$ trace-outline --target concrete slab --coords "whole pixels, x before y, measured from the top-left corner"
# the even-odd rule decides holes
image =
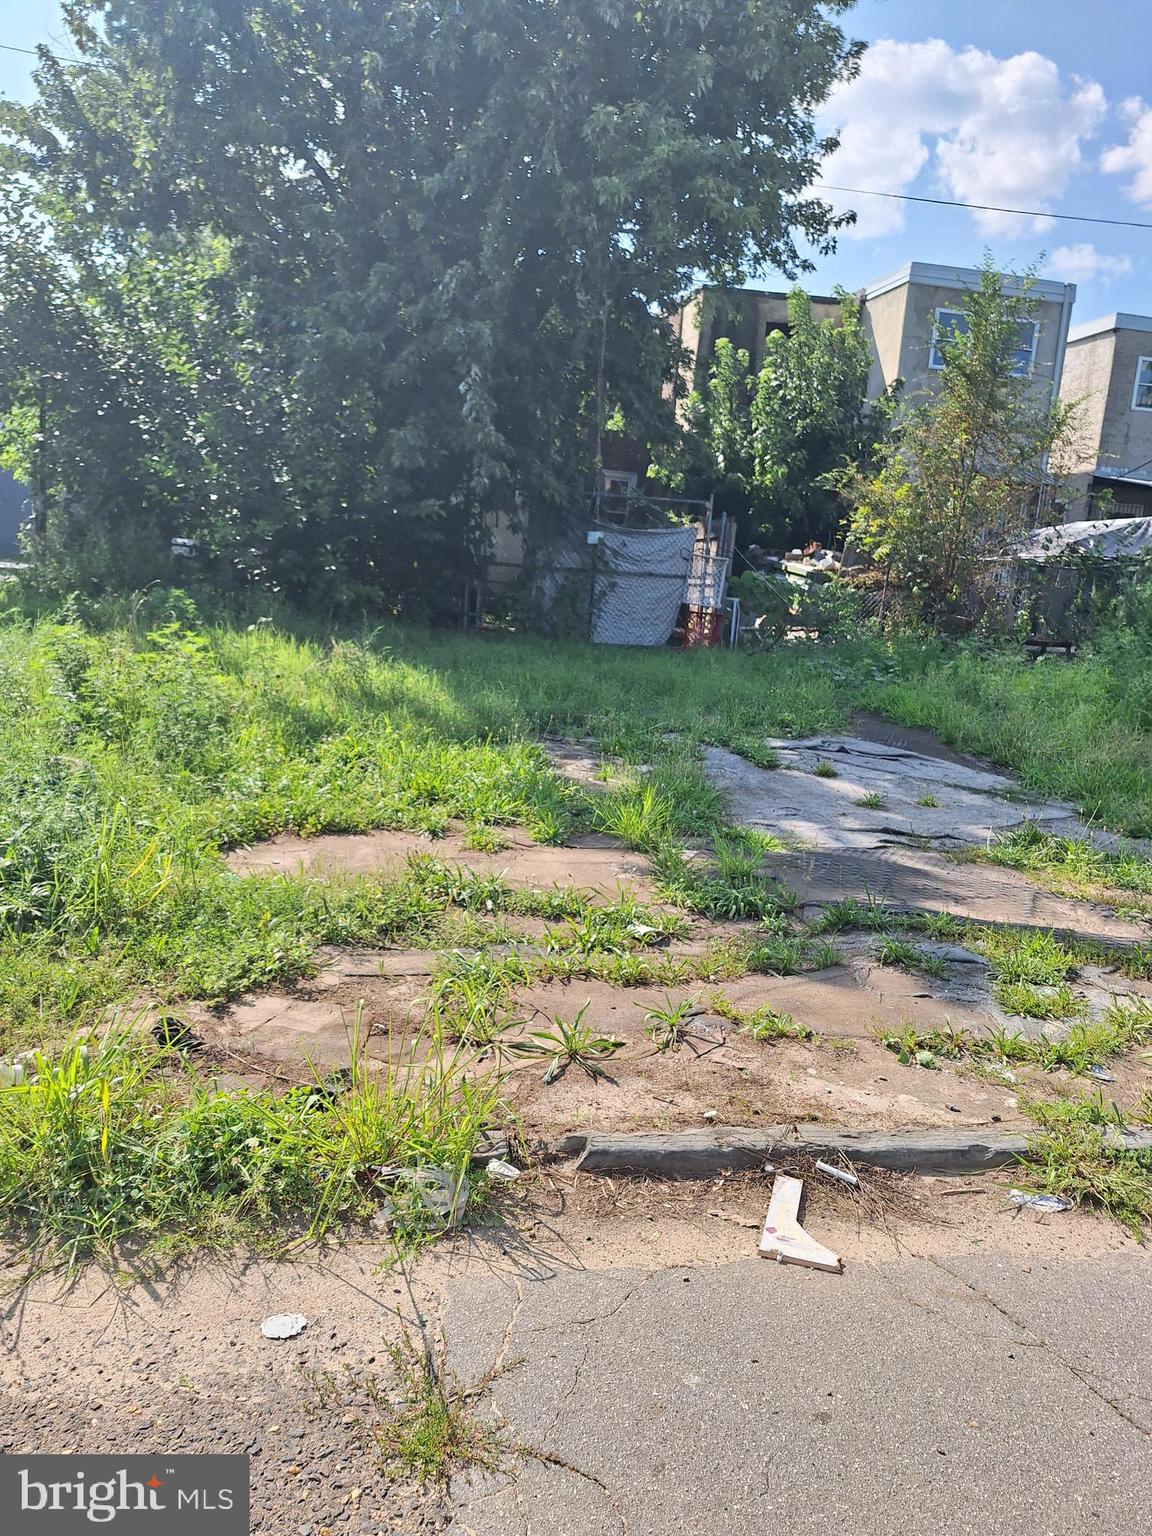
[[[322,876],[361,875],[402,871],[409,857],[420,854],[503,878],[514,888],[548,889],[555,885],[574,886],[607,900],[616,900],[625,889],[650,902],[653,898],[648,860],[605,837],[588,836],[570,846],[556,847],[532,843],[521,830],[506,829],[510,847],[492,854],[465,849],[463,837],[455,833],[433,840],[413,832],[381,830],[352,834],[327,834],[307,838],[285,835],[234,850],[226,856],[229,867],[239,875],[279,873]]]
[[[1152,1298],[1152,1268],[1135,1252],[1082,1258],[993,1252],[896,1254],[873,1234],[874,1258],[848,1259],[845,1275],[836,1278],[747,1258],[708,1266],[616,1265],[596,1273],[558,1267],[542,1278],[463,1275],[448,1283],[445,1318],[450,1347],[474,1364],[468,1336],[494,1313],[508,1317],[502,1352],[521,1363],[495,1381],[492,1406],[539,1455],[502,1474],[458,1479],[452,1536],[589,1536],[727,1536],[747,1530],[781,1536],[892,1536],[1051,1536],[1057,1532],[1127,1533],[1143,1528],[1152,1485],[1147,1446],[1152,1427],[1152,1372],[1141,1321]]]
[[[704,748],[704,765],[710,780],[725,791],[733,819],[742,825],[761,828],[791,843],[818,850],[877,849],[915,839],[979,846],[1029,819],[1040,823],[1066,821],[1073,808],[1065,804],[1024,801],[1010,779],[990,771],[854,738],[825,736],[798,741],[770,741],[782,765],[776,770],[763,769],[720,747]],[[859,801],[873,793],[885,801],[883,808],[864,807]],[[836,769],[836,777],[822,777],[813,770],[822,762]],[[926,797],[938,803],[924,806]]]
[[[1017,871],[985,863],[959,861],[933,849],[891,846],[883,849],[803,852],[772,856],[772,869],[800,896],[802,905],[809,907],[847,898],[925,912],[948,913],[964,919],[1068,932],[1085,940],[1126,945],[1148,942],[1152,932],[1148,925],[1118,917],[1107,907],[1046,893]]]

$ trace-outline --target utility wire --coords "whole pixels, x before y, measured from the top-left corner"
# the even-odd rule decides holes
[[[1152,223],[1103,217],[1012,208],[873,189],[852,188],[823,182],[822,189],[856,195],[870,196],[931,205],[994,212],[1025,217],[1048,218],[1053,220],[1151,230]],[[56,62],[84,68],[99,68],[96,63],[50,53],[50,57]],[[33,57],[40,57],[41,50],[0,43],[0,50]]]
[[[820,190],[825,190],[902,200],[911,202],[1057,220],[1143,229],[1152,229],[1152,222],[1144,222],[1092,216],[1031,210],[987,205],[894,192],[845,187],[822,182]]]
[[[72,65],[77,67],[94,68],[98,67],[94,62],[81,60],[71,57],[54,54],[49,51],[49,55],[55,62]],[[4,51],[39,58],[42,50],[21,47],[13,45],[0,44],[0,51]]]

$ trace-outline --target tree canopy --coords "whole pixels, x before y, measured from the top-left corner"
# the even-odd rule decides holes
[[[704,388],[688,399],[683,434],[657,470],[694,494],[714,494],[717,506],[739,518],[746,541],[764,537],[777,545],[814,540],[831,544],[843,515],[837,480],[849,467],[866,464],[889,416],[889,400],[866,401],[871,357],[858,299],[838,287],[839,319],[817,319],[805,291],[796,287],[787,298],[787,328],[768,335],[760,371],[752,373],[749,353],[724,337],[717,340]]]
[[[670,406],[660,393],[678,362],[666,314],[695,279],[738,283],[754,268],[804,271],[803,242],[828,249],[837,220],[807,189],[830,142],[818,139],[811,114],[858,56],[835,22],[850,0],[472,0],[366,4],[361,0],[74,0],[65,13],[77,66],[42,56],[34,104],[2,107],[5,236],[0,268],[0,417],[6,418],[7,456],[36,486],[56,559],[101,546],[113,573],[128,546],[140,561],[175,532],[194,536],[241,576],[312,596],[427,591],[477,557],[484,515],[513,508],[543,527],[580,504],[610,409],[644,439],[670,433]]]
[[[1052,401],[1050,386],[1038,383],[1019,366],[1020,329],[1037,310],[1028,273],[1020,282],[999,273],[989,256],[983,264],[979,286],[964,297],[963,320],[935,340],[945,360],[938,387],[931,396],[900,411],[871,471],[848,475],[844,482],[854,540],[900,586],[918,614],[938,625],[966,624],[980,618],[992,569],[987,561],[1035,521],[1040,497],[1050,495],[1064,464],[1076,451],[1078,404]]]

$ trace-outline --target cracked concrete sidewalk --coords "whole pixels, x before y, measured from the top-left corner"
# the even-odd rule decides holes
[[[920,1181],[904,1195],[937,1225],[896,1214],[885,1229],[857,1225],[837,1191],[814,1190],[808,1228],[846,1257],[842,1277],[776,1265],[754,1256],[768,1181],[627,1185],[552,1175],[507,1196],[506,1220],[464,1232],[419,1259],[410,1275],[380,1268],[386,1250],[371,1243],[302,1256],[298,1262],[198,1260],[128,1291],[90,1270],[69,1291],[42,1277],[0,1313],[0,1446],[15,1451],[247,1450],[253,1459],[253,1528],[277,1536],[383,1536],[383,1532],[448,1532],[455,1536],[730,1536],[738,1532],[868,1536],[1051,1536],[1090,1531],[1120,1536],[1144,1529],[1151,1490],[1152,1372],[1146,1338],[1152,1275],[1145,1251],[1110,1225],[1076,1210],[1043,1222],[1009,1213],[998,1181]],[[485,1419],[498,1420],[511,1450],[499,1473],[456,1475],[449,1490],[420,1490],[388,1478],[373,1451],[371,1379],[390,1387],[387,1346],[403,1318],[422,1334]],[[259,1320],[270,1311],[301,1310],[311,1321],[299,1338],[273,1343],[260,1334]],[[316,1383],[327,1381],[337,1402],[320,1403]]]
[[[970,1240],[907,1242],[901,1251],[874,1233],[836,1278],[747,1257],[675,1267],[622,1264],[593,1272],[576,1268],[534,1277],[469,1273],[447,1283],[443,1319],[454,1368],[466,1379],[483,1371],[497,1350],[508,1367],[493,1384],[491,1406],[535,1453],[506,1471],[455,1480],[453,1536],[730,1536],[736,1532],[925,1536],[1051,1536],[1058,1532],[1128,1533],[1144,1527],[1151,1488],[1152,1372],[1143,1318],[1152,1299],[1152,1271],[1141,1251],[1080,1250],[1074,1237],[1061,1252],[1031,1252],[1026,1241],[971,1246]]]

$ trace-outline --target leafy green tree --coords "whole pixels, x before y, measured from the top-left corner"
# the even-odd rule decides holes
[[[1020,329],[1036,313],[1027,282],[1007,284],[986,257],[979,286],[965,297],[963,322],[938,340],[946,362],[935,394],[899,412],[873,472],[848,475],[844,481],[854,540],[895,579],[924,619],[949,628],[978,620],[987,596],[988,560],[1035,521],[1039,494],[1052,483],[1075,444],[1078,408],[1075,403],[1052,403],[1047,386],[1038,386],[1019,366]]]
[[[392,599],[433,590],[480,558],[485,515],[516,506],[544,532],[582,502],[609,409],[619,409],[629,433],[656,440],[670,431],[670,407],[660,394],[678,359],[666,314],[697,274],[729,282],[760,266],[803,271],[798,236],[827,251],[837,220],[806,190],[829,143],[816,137],[811,114],[834,84],[854,71],[857,52],[834,22],[852,0],[630,0],[409,0],[365,6],[361,0],[74,0],[66,9],[70,45],[85,67],[41,61],[36,103],[2,108],[9,221],[19,222],[28,270],[42,258],[55,309],[45,356],[28,343],[4,371],[0,415],[16,421],[14,454],[40,453],[46,516],[81,503],[95,527],[195,531],[237,574],[325,602],[358,591]],[[90,404],[75,399],[68,330],[78,306],[95,329],[78,333],[109,393],[120,463],[92,467],[101,437],[82,444]],[[118,333],[151,401],[182,400],[141,442],[131,391],[121,388]],[[132,312],[192,264],[195,271],[151,317],[155,343],[135,354]],[[0,354],[16,338],[22,315],[0,295]],[[47,415],[52,452],[34,440],[29,411]]]
[[[753,492],[754,463],[751,418],[752,382],[748,350],[734,347],[728,338],[718,338],[703,389],[693,393],[684,404],[683,430],[661,452],[654,453],[650,475],[692,498],[713,498],[716,509],[737,516],[744,515]]]
[[[832,543],[843,514],[835,478],[851,466],[865,465],[888,420],[887,398],[869,404],[866,397],[872,357],[862,324],[859,300],[839,287],[835,291],[842,312],[838,321],[816,319],[807,296],[797,288],[788,297],[788,332],[776,332],[767,338],[765,359],[752,396],[750,416],[754,458],[753,480],[759,494],[764,523],[780,539]]]
[[[848,468],[866,465],[890,415],[889,397],[867,402],[871,357],[857,299],[840,288],[835,291],[842,310],[839,320],[816,319],[804,290],[796,287],[788,297],[788,329],[767,337],[765,359],[757,375],[750,374],[750,355],[724,338],[717,339],[706,385],[686,402],[683,433],[671,452],[658,459],[656,471],[693,496],[714,495],[717,507],[739,518],[746,540],[765,539],[775,543],[832,542],[844,513],[838,490],[839,478]]]

